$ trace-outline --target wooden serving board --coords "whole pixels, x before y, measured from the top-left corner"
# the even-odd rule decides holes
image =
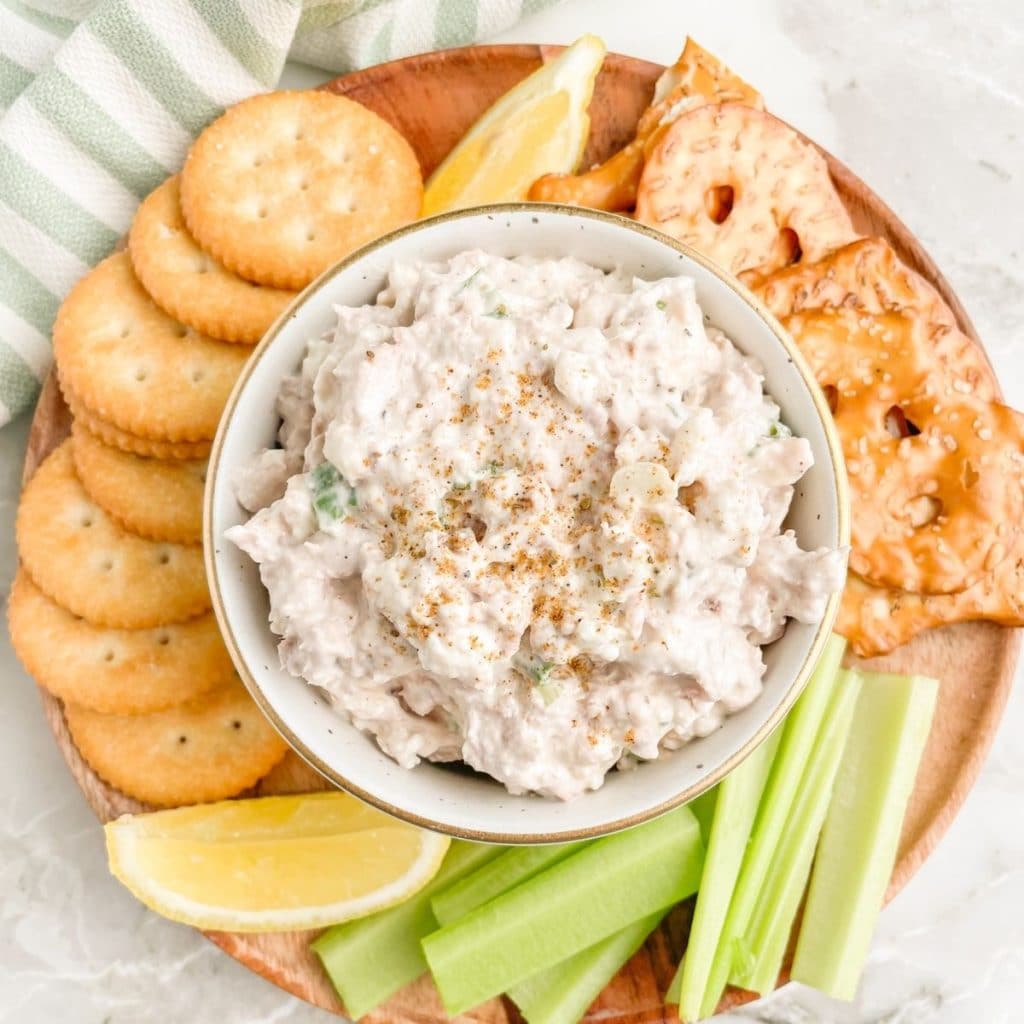
[[[1008,694],[1020,646],[1019,633],[985,623],[970,623],[929,631],[888,657],[869,663],[874,667],[933,675],[941,680],[939,707],[904,827],[898,860],[888,894],[890,899],[915,873],[944,834],[974,781],[990,746]],[[499,96],[539,65],[549,51],[542,46],[478,46],[414,57],[374,67],[330,82],[326,88],[361,102],[387,119],[410,141],[428,175],[475,120]],[[675,910],[594,1004],[586,1019],[593,1024],[631,1024],[676,1019],[661,1003],[684,944],[691,908],[686,904]],[[343,1010],[308,946],[310,932],[263,936],[210,932],[208,938],[255,972],[310,1003],[338,1013]],[[598,80],[591,109],[592,129],[584,165],[604,158],[629,140],[661,67],[631,58],[610,54]],[[934,284],[955,312],[965,333],[978,339],[960,303],[913,235],[869,188],[839,162],[826,153],[837,186],[860,231],[887,238],[902,258]],[[101,781],[80,757],[68,733],[60,703],[41,690],[46,717],[72,773],[98,817],[103,821],[141,807]],[[26,477],[68,432],[70,417],[51,375],[35,412],[25,466]],[[367,1018],[374,1024],[440,1024],[445,1018],[432,984],[421,978]],[[260,794],[324,788],[326,783],[291,754],[258,788]],[[465,1016],[487,1024],[508,1024],[519,1019],[512,1004],[494,999]],[[746,1001],[746,993],[730,992],[728,1004]]]

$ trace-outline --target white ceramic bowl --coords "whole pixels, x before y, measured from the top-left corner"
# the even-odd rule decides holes
[[[395,259],[440,259],[477,246],[499,255],[575,256],[607,269],[620,265],[644,279],[685,273],[695,279],[699,301],[710,320],[763,365],[769,394],[779,403],[785,423],[811,442],[816,464],[798,485],[788,521],[805,547],[846,544],[848,532],[843,462],[823,397],[787,335],[742,287],[697,253],[652,230],[617,216],[554,206],[521,204],[464,211],[416,223],[374,242],[337,264],[306,289],[263,339],[232,394],[212,452],[206,495],[204,545],[215,610],[234,662],[255,700],[299,755],[339,787],[403,819],[459,837],[506,843],[533,843],[592,837],[641,822],[693,798],[720,779],[768,736],[800,692],[830,630],[838,602],[836,594],[819,624],[790,623],[783,637],[766,651],[767,668],[762,695],[712,734],[630,772],[610,772],[603,787],[569,802],[508,794],[501,785],[484,777],[424,763],[409,772],[381,752],[373,739],[337,716],[323,694],[279,668],[275,637],[268,628],[268,600],[254,564],[223,537],[226,529],[247,518],[229,487],[233,469],[276,439],[275,397],[282,377],[296,370],[308,341],[334,326],[333,306],[372,303]]]

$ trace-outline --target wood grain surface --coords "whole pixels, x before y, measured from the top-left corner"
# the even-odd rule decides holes
[[[886,658],[863,663],[874,667],[933,675],[942,681],[937,714],[905,822],[898,860],[887,898],[906,884],[941,839],[975,780],[989,748],[1008,695],[1019,650],[1019,633],[985,623],[967,623],[929,631]],[[404,134],[414,148],[427,175],[487,106],[559,48],[518,45],[475,47],[423,55],[378,66],[333,81],[324,87],[352,98],[375,110]],[[685,942],[691,908],[686,904],[676,909],[592,1006],[585,1020],[594,1024],[632,1024],[677,1019],[661,1002]],[[214,932],[207,936],[226,952],[278,986],[311,1003],[339,1014],[343,1009],[308,946],[309,933],[250,935]],[[604,158],[627,141],[662,68],[633,58],[610,54],[598,80],[591,108],[592,130],[584,164]],[[958,316],[962,330],[978,339],[962,307],[936,267],[910,232],[871,190],[839,162],[826,153],[837,185],[860,231],[888,238],[902,258],[937,287]],[[143,808],[99,779],[81,759],[67,731],[60,703],[41,690],[47,720],[70,770],[100,821]],[[40,398],[30,435],[25,466],[25,478],[68,432],[70,419],[52,374]],[[445,1019],[433,985],[424,978],[409,986],[366,1019],[374,1024],[438,1024]],[[257,793],[294,792],[327,787],[324,781],[292,754],[256,788]],[[492,1024],[519,1022],[518,1014],[508,1001],[494,1000],[464,1015],[466,1019]],[[725,1005],[745,1001],[750,995],[731,990]]]

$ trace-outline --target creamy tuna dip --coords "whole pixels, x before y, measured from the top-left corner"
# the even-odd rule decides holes
[[[787,619],[816,622],[845,572],[845,551],[804,551],[783,524],[796,483],[812,464],[810,445],[783,426],[757,363],[704,321],[691,278],[645,281],[569,259],[506,259],[472,250],[445,262],[395,265],[374,305],[337,309],[337,327],[309,344],[300,372],[282,382],[280,447],[265,451],[233,481],[240,503],[255,515],[226,535],[260,565],[283,668],[327,693],[335,708],[400,764],[460,760],[502,782],[512,794],[530,791],[568,800],[600,785],[610,769],[649,760],[708,733],[758,696],[765,667],[762,647],[782,635]]]

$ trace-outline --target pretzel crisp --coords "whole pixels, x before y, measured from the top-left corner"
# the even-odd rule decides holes
[[[604,162],[580,174],[546,174],[533,183],[528,194],[530,201],[557,203],[615,212],[626,211],[635,205],[637,189],[644,164],[644,145],[642,140],[636,138]]]
[[[1024,504],[1024,417],[1005,406],[963,396],[940,400],[928,395],[902,403],[898,411],[901,421],[912,427],[903,436],[880,438],[878,419],[892,412],[879,403],[863,399],[853,407],[865,416],[863,439],[846,457],[853,511],[850,568],[876,585],[920,593],[957,593],[975,584],[1007,558],[1019,532]]]
[[[814,263],[803,262],[769,274],[749,272],[740,275],[744,282],[804,347],[807,316],[793,316],[811,310],[845,310],[846,316],[895,314],[914,321],[919,343],[927,339],[929,363],[935,376],[929,386],[934,392],[948,388],[990,401],[997,397],[995,377],[981,347],[958,328],[955,315],[934,288],[923,277],[905,265],[885,239],[865,238],[846,245]],[[842,338],[837,347],[843,348],[850,338]]]
[[[837,249],[815,262],[805,261],[768,274],[750,271],[740,275],[743,282],[779,319],[808,308],[849,307],[868,313],[881,313],[891,311],[911,311],[925,315],[930,322],[956,326],[955,316],[932,285],[902,262],[890,244],[882,238],[860,238]]]
[[[838,423],[849,400],[866,393],[872,394],[878,402],[893,405],[924,390],[930,375],[934,373],[928,336],[919,320],[894,312],[872,315],[847,307],[805,310],[782,318],[782,324],[793,337],[825,392]],[[855,421],[857,429],[864,425]]]
[[[635,218],[691,245],[734,274],[753,269],[766,273],[805,259],[817,260],[858,236],[832,181],[824,156],[787,125],[768,114],[736,103],[701,107],[687,113],[671,124],[647,158],[638,191]]]
[[[889,411],[925,398],[944,399],[973,396],[987,401],[994,397],[994,379],[979,346],[957,329],[934,325],[908,311],[868,314],[848,305],[821,309],[808,309],[782,318],[782,324],[794,337],[828,398],[849,458],[857,451],[856,446],[865,436],[886,437]],[[868,396],[871,412],[862,409],[863,397]]]
[[[688,38],[678,62],[663,73],[656,84],[654,98],[639,119],[635,138],[606,161],[581,174],[551,174],[541,177],[532,187],[528,198],[534,201],[553,202],[612,211],[628,210],[634,207],[646,153],[650,151],[666,127],[684,113],[708,103],[736,102],[763,110],[763,100],[759,93],[692,39]]]
[[[861,239],[819,260],[767,274],[747,273],[742,278],[794,336],[830,401],[850,473],[854,508],[852,567],[869,576],[850,574],[837,628],[863,657],[885,653],[930,626],[976,617],[1015,624],[1024,601],[1020,591],[1024,544],[1011,510],[1021,505],[1020,417],[999,405],[989,405],[996,395],[995,378],[980,346],[958,329],[954,314],[931,285],[904,264],[884,239]],[[967,443],[959,437],[971,412],[973,417]],[[985,464],[985,474],[977,473],[978,458]]]
[[[1005,541],[997,536],[999,530],[1016,530],[1017,512],[1024,510],[1019,468],[1023,421],[1005,407],[973,399],[969,357],[977,347],[958,331],[941,327],[936,338],[923,318],[900,313],[869,314],[846,306],[797,313],[784,319],[828,397],[839,432],[851,482],[854,527],[851,567],[873,582],[910,591],[945,593],[965,589],[1006,555]],[[987,519],[997,507],[1003,512],[994,529]]]
[[[954,623],[984,619],[1013,627],[1024,627],[1024,534],[1018,534],[1007,557],[971,587],[954,594],[924,595],[875,586],[852,573],[848,576],[835,626],[836,631],[847,638],[854,652],[861,657],[873,657],[883,655],[908,642],[926,629]]]

